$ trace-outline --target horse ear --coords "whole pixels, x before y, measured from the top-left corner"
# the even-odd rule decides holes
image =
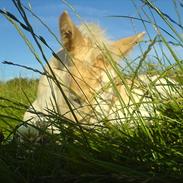
[[[84,40],[80,31],[79,30],[72,21],[70,17],[66,11],[64,11],[60,17],[59,22],[60,29],[60,33],[61,35],[64,48],[65,48],[69,51],[73,51],[79,46],[77,45],[82,45],[83,42],[84,44]]]
[[[121,39],[112,43],[112,48],[114,49],[114,53],[119,56],[122,57],[126,55],[132,50],[134,46],[140,42],[143,38],[145,34],[145,32],[141,32],[143,33],[136,34],[136,35]]]

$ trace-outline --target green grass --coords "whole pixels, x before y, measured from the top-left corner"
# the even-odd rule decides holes
[[[13,131],[16,125],[21,122],[23,114],[30,103],[34,100],[36,93],[37,81],[19,78],[4,83],[0,82],[0,126],[1,130],[6,136],[5,140],[0,144],[0,182],[21,183],[48,182],[83,183],[87,182],[96,183],[112,182],[159,183],[182,182],[183,178],[183,95],[182,87],[183,81],[183,66],[182,61],[176,54],[175,48],[164,34],[169,33],[173,38],[174,44],[183,47],[183,41],[174,22],[166,16],[150,1],[146,0],[146,8],[142,8],[138,13],[138,17],[142,22],[147,33],[148,37],[147,45],[138,62],[131,60],[125,60],[126,64],[126,68],[122,71],[113,61],[110,57],[110,53],[106,52],[106,56],[119,77],[130,93],[130,88],[126,85],[124,77],[129,77],[135,80],[138,74],[142,74],[156,75],[157,73],[163,78],[169,77],[175,79],[180,85],[177,97],[170,96],[168,100],[162,100],[159,94],[151,103],[158,107],[159,113],[147,120],[140,116],[137,119],[131,116],[131,120],[135,122],[137,128],[131,127],[127,124],[113,125],[105,125],[106,119],[104,119],[104,126],[96,128],[83,126],[81,131],[80,125],[68,120],[57,114],[51,113],[51,118],[55,124],[59,126],[61,134],[46,134],[46,138],[39,143],[8,141],[8,134]],[[47,46],[46,41],[42,38],[33,33],[32,27],[31,27],[24,15],[25,25],[20,24],[10,13],[0,13],[13,24],[26,43],[30,50],[41,64],[40,58],[30,42],[24,34],[26,30],[31,33],[34,39],[39,40],[36,45],[41,46],[40,42]],[[145,21],[141,20],[145,16],[146,20],[155,30],[156,34],[155,38],[151,38],[146,27]],[[162,19],[167,26],[166,33],[156,24],[155,15]],[[172,54],[171,60],[160,47],[154,47],[160,43]],[[123,100],[111,78],[111,83],[119,98],[122,106]],[[155,53],[154,62],[148,61],[150,53],[153,49]],[[25,13],[25,8],[19,3],[18,8],[21,12]],[[175,9],[180,22],[181,17],[177,9]],[[179,1],[172,1],[176,7]],[[163,56],[163,60],[159,55],[159,50]],[[119,20],[125,17],[119,16]],[[145,123],[150,120],[152,123]],[[135,1],[132,1],[135,7]]]
[[[29,106],[34,99],[35,99],[36,95],[38,80],[20,78],[16,78],[5,82],[1,82],[0,85],[0,131],[2,131],[7,135],[8,135],[7,131],[12,131],[15,127],[16,125],[22,121],[23,115],[25,113],[27,106]]]

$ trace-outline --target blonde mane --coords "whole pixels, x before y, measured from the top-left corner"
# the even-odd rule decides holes
[[[83,36],[89,38],[89,41],[90,39],[93,46],[95,45],[100,46],[104,45],[106,46],[110,45],[112,41],[109,38],[106,34],[106,31],[99,26],[98,24],[92,23],[84,23],[79,26],[79,30],[80,30]]]

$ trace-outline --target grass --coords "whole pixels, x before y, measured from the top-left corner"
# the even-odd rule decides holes
[[[26,109],[35,98],[36,96],[37,85],[38,81],[37,80],[20,78],[16,78],[5,82],[1,82],[0,85],[0,129],[2,129],[2,131],[8,135],[7,131],[12,131],[15,127],[17,124],[17,122],[21,122]],[[11,120],[10,118],[11,115]]]
[[[76,182],[82,183],[87,182],[95,183],[112,182],[119,182],[152,183],[161,182],[165,183],[182,182],[183,178],[183,97],[182,99],[183,69],[182,60],[177,57],[174,47],[165,35],[168,34],[173,40],[173,44],[177,44],[182,47],[182,39],[179,35],[178,29],[176,24],[160,10],[150,0],[144,0],[144,7],[138,15],[143,24],[148,34],[146,27],[147,21],[156,31],[156,38],[152,39],[149,34],[149,42],[138,62],[129,60],[126,60],[126,66],[123,71],[115,64],[106,52],[106,56],[119,77],[125,86],[125,81],[124,76],[129,77],[135,80],[139,74],[145,74],[154,75],[159,74],[161,78],[169,77],[175,79],[180,86],[177,99],[169,95],[169,100],[164,100],[158,95],[151,101],[154,106],[158,107],[159,113],[149,119],[151,123],[146,125],[147,120],[139,116],[135,118],[131,115],[131,120],[137,124],[136,128],[130,126],[126,124],[114,125],[104,125],[100,128],[89,128],[83,125],[82,130],[79,125],[65,119],[56,113],[50,112],[50,120],[53,120],[55,124],[59,126],[61,134],[52,134],[46,133],[46,144],[44,139],[38,143],[27,142],[21,143],[13,140],[9,142],[9,134],[14,131],[16,125],[22,122],[22,118],[27,106],[34,100],[36,93],[37,81],[20,78],[0,83],[0,127],[6,138],[0,145],[0,182],[8,182],[12,183],[19,182],[25,183],[44,182],[63,182],[67,183]],[[25,36],[24,31],[29,31],[40,49],[41,53],[44,59],[44,55],[40,42],[49,48],[44,38],[37,36],[25,15],[24,16],[24,24],[19,22],[17,18],[8,12],[1,11],[1,14],[13,24],[24,40],[36,58],[41,63],[39,56],[33,47],[31,43]],[[167,26],[167,30],[163,30],[160,26],[156,24],[155,15],[160,17]],[[26,12],[20,1],[13,1],[18,8],[24,15]],[[169,50],[172,58],[167,57],[163,49],[154,45],[160,44]],[[153,49],[155,53],[154,62],[147,62],[148,56]],[[123,100],[111,78],[111,83],[116,91],[122,106]],[[179,12],[175,8],[179,21],[181,18]],[[171,1],[177,6],[180,1]],[[163,60],[159,55],[159,49],[163,56]],[[145,14],[146,22],[142,18]],[[130,95],[130,87],[126,86],[129,91]],[[115,18],[122,18],[121,15]],[[132,1],[135,7],[135,1]],[[170,64],[164,64],[165,61]]]

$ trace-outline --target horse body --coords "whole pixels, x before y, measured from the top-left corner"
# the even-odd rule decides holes
[[[166,86],[161,85],[162,83],[167,84],[165,79],[157,80],[158,76],[150,77],[144,76],[140,76],[138,80],[132,81],[124,78],[123,80],[119,79],[118,75],[106,57],[110,57],[115,63],[122,58],[127,55],[130,50],[144,37],[144,32],[113,42],[106,39],[102,32],[100,32],[98,28],[93,32],[87,25],[85,30],[81,30],[77,28],[65,11],[61,16],[59,21],[60,29],[63,45],[63,49],[57,53],[57,57],[53,57],[45,68],[45,75],[42,75],[39,81],[38,88],[37,97],[28,111],[24,114],[24,119],[28,124],[32,124],[36,126],[49,126],[49,119],[45,119],[47,114],[48,116],[51,110],[71,120],[80,122],[95,123],[107,119],[111,122],[117,123],[131,118],[138,115],[149,117],[153,110],[152,111],[151,97],[148,96],[150,90],[148,90],[149,84],[153,85],[156,90],[162,92]],[[19,130],[21,133],[25,133],[25,127],[22,127],[23,130]],[[156,80],[161,83],[158,87]],[[57,132],[59,133],[58,129],[53,127]],[[131,87],[132,85],[136,85],[136,87]]]

